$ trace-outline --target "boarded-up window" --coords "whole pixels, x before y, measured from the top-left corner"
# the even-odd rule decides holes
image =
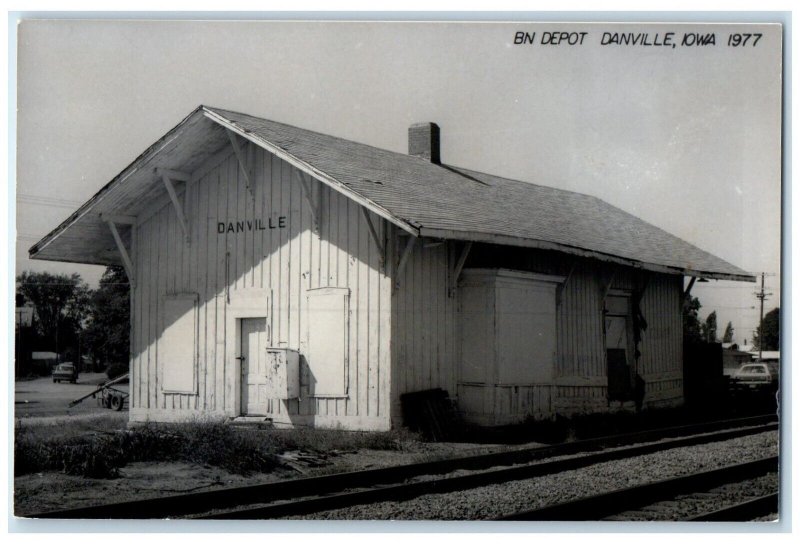
[[[562,277],[505,270],[475,270],[464,271],[461,287],[460,308],[462,355],[459,382],[464,383],[495,385],[527,385],[552,383],[555,373],[557,336],[556,325],[556,288]]]
[[[158,342],[158,362],[162,369],[162,388],[163,392],[180,393],[196,393],[196,381],[195,370],[197,358],[197,296],[193,294],[166,296],[163,302],[163,312],[162,333]]]
[[[312,396],[345,396],[347,392],[347,373],[349,314],[348,306],[349,300],[349,288],[322,288],[307,291],[308,307],[308,348],[306,357],[310,372],[310,391]]]
[[[556,321],[555,282],[526,281],[502,286],[498,285],[496,293],[496,316],[498,360],[498,383],[512,384],[549,383],[553,377],[556,353]]]

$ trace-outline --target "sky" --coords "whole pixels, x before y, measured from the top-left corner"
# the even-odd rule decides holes
[[[781,75],[779,26],[649,24],[639,25],[540,23],[315,23],[29,20],[18,26],[17,91],[17,271],[77,272],[94,285],[104,269],[98,267],[27,260],[27,249],[51,230],[199,104],[231,109],[400,152],[406,151],[408,125],[431,120],[441,126],[442,162],[596,196],[754,274],[768,273],[766,312],[778,304],[780,292]],[[720,336],[728,320],[734,324],[737,342],[750,341],[759,316],[755,284],[716,281],[695,285],[692,293],[701,299],[701,316],[717,311]],[[602,45],[617,33],[647,34],[648,43],[663,43],[669,31],[676,46]],[[553,43],[552,32],[586,32],[582,43]],[[683,45],[684,34],[715,34],[715,45]],[[743,46],[727,45],[730,34],[761,33]],[[518,32],[536,33],[533,44],[514,44]]]

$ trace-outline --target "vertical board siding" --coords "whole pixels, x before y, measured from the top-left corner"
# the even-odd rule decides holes
[[[589,261],[578,261],[562,289],[560,304],[557,307],[557,328],[558,332],[556,376],[584,376],[588,377],[605,376],[605,350],[603,344],[603,314],[601,285],[596,270]]]
[[[650,279],[641,302],[641,309],[647,323],[647,329],[643,334],[640,350],[642,354],[639,361],[641,373],[646,383],[646,401],[651,398],[655,400],[680,399],[683,395],[682,370],[682,319],[680,308],[683,279],[679,276],[653,275]]]
[[[308,334],[304,312],[307,289],[321,287],[347,287],[350,291],[350,316],[347,396],[336,398],[308,398],[307,381],[300,400],[268,399],[269,413],[289,418],[293,416],[346,416],[388,419],[390,337],[380,327],[390,328],[391,285],[359,205],[311,179],[312,200],[319,203],[319,233],[315,232],[310,209],[293,167],[273,155],[247,144],[252,186],[249,191],[241,167],[232,152],[226,157],[211,158],[219,164],[204,166],[204,175],[178,191],[189,226],[191,241],[187,244],[171,201],[136,226],[137,248],[136,255],[137,287],[133,294],[134,319],[132,367],[135,374],[133,409],[142,410],[141,418],[159,419],[164,411],[191,414],[207,413],[238,415],[235,362],[225,359],[237,340],[231,327],[237,301],[256,293],[264,294],[263,310],[269,325],[270,345],[296,349],[303,355]],[[163,296],[180,293],[198,293],[198,333],[197,394],[166,394],[161,391],[157,349]],[[265,230],[250,229],[234,234],[217,234],[217,222],[262,221]],[[387,231],[383,219],[371,216],[379,234]],[[285,215],[286,228],[269,228],[270,220],[274,226]]]
[[[233,320],[235,300],[257,291],[269,326],[269,345],[305,351],[308,334],[305,312],[307,289],[342,286],[350,289],[347,379],[347,396],[327,398],[308,398],[308,372],[301,371],[301,400],[268,399],[269,414],[284,417],[387,418],[399,415],[399,397],[402,393],[440,387],[455,397],[478,394],[456,384],[460,344],[457,314],[458,291],[451,297],[452,269],[464,244],[417,240],[402,272],[395,278],[395,269],[406,239],[373,213],[372,220],[387,249],[384,264],[358,204],[311,179],[311,200],[318,205],[319,233],[314,230],[313,216],[292,165],[248,143],[252,195],[235,155],[215,157],[216,165],[205,165],[203,177],[179,189],[192,240],[187,244],[171,201],[134,227],[136,284],[133,294],[132,369],[132,408],[156,419],[159,410],[195,414],[206,413],[237,415],[236,363],[226,359],[237,339]],[[613,271],[613,289],[635,290],[641,280],[639,271],[546,251],[475,244],[466,268],[498,267],[569,276],[561,292],[556,314],[557,354],[554,384],[526,388],[496,388],[484,398],[487,410],[502,418],[522,413],[537,416],[557,410],[605,409],[606,405],[603,295]],[[640,307],[648,323],[640,348],[639,368],[647,384],[645,403],[669,403],[682,397],[682,329],[680,308],[682,277],[651,273]],[[197,394],[163,394],[157,344],[160,333],[163,296],[182,293],[199,294]],[[219,235],[217,221],[276,222],[285,215],[288,227]],[[572,383],[578,379],[589,380],[583,385]]]
[[[425,247],[426,240],[417,240],[402,271],[398,276],[399,287],[395,292],[391,302],[392,372],[391,400],[393,417],[400,417],[400,394],[434,388],[443,388],[454,398],[459,394],[456,388],[457,335],[457,298],[449,294],[450,267],[454,266],[449,255],[454,253],[451,242]],[[396,250],[393,259],[387,262],[396,266],[408,238],[397,235],[397,230],[393,228],[392,245]]]
[[[483,393],[484,410],[498,421],[510,420],[524,412],[535,417],[543,415],[546,405],[551,404],[558,413],[569,413],[607,410],[606,359],[604,340],[603,296],[607,288],[631,291],[641,287],[642,273],[634,269],[542,250],[524,250],[476,243],[466,264],[466,268],[505,268],[547,274],[561,275],[568,278],[563,286],[557,307],[557,355],[555,383],[548,391],[549,398],[525,402],[534,393],[520,391],[516,398],[513,391],[494,390],[495,396]],[[682,328],[680,303],[682,276],[651,273],[640,305],[648,325],[639,348],[642,354],[639,364],[646,386],[645,404],[653,405],[678,403],[682,397],[680,370],[682,365]],[[468,403],[478,402],[476,386],[459,385],[459,397],[465,395]]]

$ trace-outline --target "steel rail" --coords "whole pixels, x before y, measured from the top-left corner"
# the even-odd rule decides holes
[[[755,477],[778,470],[778,456],[772,456],[755,461],[737,464],[715,469],[595,495],[495,518],[495,521],[599,521],[610,516],[676,497],[677,495],[695,492]]]
[[[689,518],[683,521],[722,522],[729,522],[748,521],[760,517],[779,512],[779,493],[773,493],[758,498],[738,503],[734,505]]]
[[[375,469],[296,479],[209,491],[188,493],[155,498],[31,514],[27,517],[54,519],[146,519],[195,515],[215,509],[232,508],[244,505],[341,492],[346,489],[395,484],[417,476],[443,474],[461,469],[472,470],[530,462],[551,457],[595,451],[602,448],[689,434],[706,432],[744,425],[749,427],[718,431],[714,434],[675,439],[667,446],[663,443],[634,446],[640,453],[624,453],[624,450],[596,454],[579,459],[594,459],[599,462],[666,449],[728,439],[777,429],[776,416],[753,417],[674,427],[580,441],[552,446],[524,449]],[[528,466],[509,470],[528,470],[536,476],[535,470]],[[565,470],[555,465],[551,465],[551,470]],[[578,461],[564,460],[564,466]],[[584,466],[590,462],[584,461],[574,467]],[[491,471],[497,479],[501,471]],[[508,477],[522,477],[511,472]],[[479,482],[481,475],[471,475]],[[296,501],[299,506],[307,501]]]
[[[685,438],[591,454],[584,456],[451,477],[345,492],[282,503],[251,507],[236,510],[193,516],[196,519],[273,519],[282,517],[307,515],[322,511],[379,502],[408,500],[426,494],[447,493],[529,478],[537,477],[582,468],[600,463],[642,455],[679,447],[683,447],[742,436],[743,430],[720,431],[715,435]]]

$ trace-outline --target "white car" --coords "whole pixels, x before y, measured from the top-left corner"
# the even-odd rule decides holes
[[[742,365],[731,378],[731,382],[734,388],[741,389],[764,391],[777,391],[779,382],[779,374],[778,365],[774,363],[757,362]]]

